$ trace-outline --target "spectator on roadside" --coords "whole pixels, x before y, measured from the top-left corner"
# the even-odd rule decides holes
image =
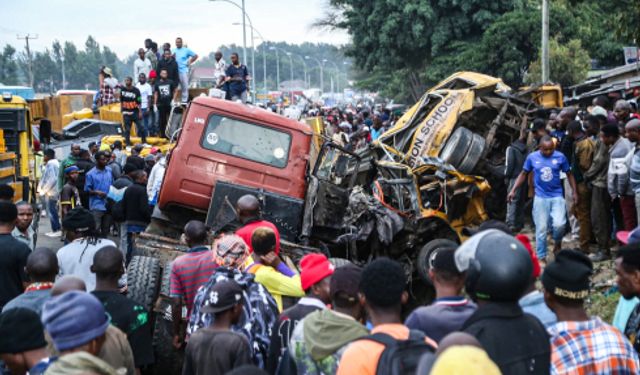
[[[238,54],[235,52],[231,54],[231,65],[227,66],[225,73],[225,81],[228,83],[229,95],[232,101],[240,101],[245,104],[247,100],[247,92],[249,89],[249,82],[252,78],[249,74],[246,66],[240,63]]]
[[[525,160],[527,156],[526,141],[526,133],[522,131],[519,138],[512,143],[506,150],[505,167],[504,176],[508,186],[507,191],[511,191],[516,182],[518,177],[522,171]],[[515,232],[519,232],[524,226],[524,205],[526,198],[526,193],[527,189],[524,185],[515,190],[516,194],[513,201],[507,203],[506,224]]]
[[[280,235],[276,226],[272,223],[261,218],[260,202],[254,195],[248,194],[239,198],[236,204],[237,219],[242,225],[235,233],[245,241],[249,248],[250,253],[253,251],[251,245],[253,233],[258,227],[266,227],[272,230],[276,236],[275,254],[279,256],[280,248]]]
[[[558,318],[555,315],[544,302],[544,296],[542,292],[538,290],[536,284],[541,273],[540,263],[536,255],[536,254],[528,240],[525,242],[521,239],[523,235],[522,234],[515,237],[522,243],[529,254],[533,268],[532,274],[527,288],[519,300],[519,304],[523,311],[535,317],[547,328],[556,323]]]
[[[143,170],[136,170],[130,174],[134,182],[131,186],[127,187],[122,198],[122,204],[127,233],[127,248],[126,259],[127,265],[130,261],[132,256],[134,235],[144,232],[151,219],[151,212],[146,191],[147,175]]]
[[[330,293],[332,310],[322,309],[308,314],[294,329],[290,343],[290,353],[299,374],[319,375],[324,374],[335,374],[341,358],[348,344],[353,341],[368,335],[368,329],[361,323],[365,316],[364,306],[358,295],[358,287],[363,269],[352,264],[338,267],[334,272],[330,284]]]
[[[89,293],[77,291],[70,291],[54,297],[45,303],[42,315],[42,322],[55,348],[60,354],[60,361],[67,355],[79,352],[85,352],[93,356],[101,357],[100,353],[107,340],[106,336],[107,330],[110,325],[109,318],[102,304],[96,297]],[[116,362],[104,361],[118,370],[123,366],[124,358],[118,358]],[[123,371],[128,374],[136,373],[131,362],[130,367],[126,366]]]
[[[180,82],[180,79],[178,65],[172,54],[171,49],[164,49],[162,58],[163,59],[159,60],[156,71],[162,78],[162,70],[165,70],[167,73],[164,80],[170,80],[174,85],[174,89],[170,91],[173,92]]]
[[[181,90],[181,103],[187,103],[189,98],[189,68],[198,58],[197,54],[187,47],[183,47],[183,40],[179,36],[176,40],[176,47],[173,51],[178,68],[180,88]]]
[[[478,305],[478,310],[463,324],[462,331],[471,334],[477,338],[490,357],[499,367],[503,374],[549,374],[550,354],[549,339],[543,324],[533,316],[524,313],[517,302],[527,288],[533,271],[531,259],[524,246],[519,240],[496,229],[490,229],[476,234],[466,241],[456,250],[455,257],[456,266],[459,272],[466,272],[467,276],[465,288]],[[551,141],[543,141],[542,149],[546,148],[545,143]]]
[[[14,194],[14,190],[10,185],[6,184],[0,184],[0,201],[10,202],[12,203],[13,202]]]
[[[149,154],[144,157],[145,166],[143,169],[147,174],[148,175],[149,175],[154,165],[155,165],[156,159],[155,155],[151,154]]]
[[[75,164],[79,169],[79,174],[78,178],[76,182],[76,186],[79,190],[81,199],[81,202],[84,207],[89,207],[90,196],[89,192],[85,191],[86,179],[87,174],[95,167],[96,163],[90,159],[90,153],[85,149],[81,149],[78,157]]]
[[[636,117],[631,115],[631,106],[628,101],[623,99],[619,99],[615,104],[613,112],[614,116],[616,120],[621,134],[624,132],[626,123]]]
[[[475,311],[477,307],[473,302],[467,300],[462,293],[465,282],[465,275],[457,270],[454,257],[455,247],[436,248],[429,258],[429,267],[428,271],[436,292],[436,298],[430,305],[421,307],[413,311],[406,320],[405,324],[408,328],[420,331],[437,342],[450,333],[455,331],[459,331],[464,323]]]
[[[633,149],[632,143],[627,139],[621,136],[618,125],[608,124],[601,128],[601,138],[604,144],[609,147],[609,161],[607,181],[607,186],[614,212],[620,212],[621,214],[615,216],[617,227],[631,232],[637,224],[637,219],[635,207],[635,197],[629,179],[629,166],[627,157]]]
[[[93,375],[114,375],[129,374],[125,367],[118,368],[118,372],[111,364],[97,356],[95,356],[84,351],[79,351],[67,354],[57,359],[48,366],[46,375],[88,374]],[[105,344],[103,348],[107,345]]]
[[[108,151],[104,151],[107,153],[108,160],[107,167],[111,170],[112,176],[114,181],[120,177],[122,173],[122,167],[116,160],[117,157],[116,154],[107,150]]]
[[[87,148],[89,152],[91,161],[95,162],[95,154],[99,149],[98,143],[94,141],[93,141],[88,144]]]
[[[628,122],[625,128],[627,137],[627,139],[635,145],[635,146],[628,156],[629,162],[629,181],[635,196],[635,203],[637,218],[637,223],[640,223],[640,148],[640,120],[634,118]]]
[[[155,70],[151,70],[149,74],[148,79],[148,83],[150,87],[151,93],[149,94],[148,103],[149,118],[147,130],[147,136],[156,137],[158,136],[158,114],[157,109],[154,105],[154,90],[158,74]]]
[[[570,166],[565,156],[561,153],[554,150],[554,146],[550,137],[544,137],[541,141],[539,150],[528,155],[523,166],[523,170],[520,174],[507,198],[510,203],[515,199],[516,191],[525,181],[529,173],[533,172],[533,180],[535,191],[533,210],[533,217],[536,233],[536,250],[538,259],[545,261],[547,253],[547,246],[548,224],[552,225],[552,237],[554,241],[554,252],[559,251],[564,233],[566,218],[566,208],[560,175],[561,171],[565,173],[574,192],[573,197],[577,204],[578,195],[574,178],[570,170]]]
[[[40,314],[26,308],[19,307],[0,313],[0,358],[7,366],[12,374],[20,374],[43,375],[49,366],[55,359],[50,357],[46,349],[46,343],[44,335],[44,328],[40,319]]]
[[[580,198],[574,207],[579,226],[579,241],[580,249],[586,254],[590,254],[589,244],[592,238],[591,221],[591,189],[585,180],[584,175],[589,169],[593,162],[595,150],[595,142],[585,134],[580,121],[571,121],[567,127],[568,137],[573,138],[573,159],[570,161],[572,174],[576,182],[577,193]]]
[[[142,144],[136,144],[135,146],[131,148],[131,153],[126,159],[126,160],[125,164],[129,163],[133,165],[137,170],[142,170],[145,168],[145,164],[144,160],[140,155],[144,147]]]
[[[56,158],[54,150],[50,148],[45,150],[43,160],[45,164],[45,169],[41,179],[38,185],[38,194],[45,199],[46,211],[50,221],[51,228],[51,232],[44,234],[49,237],[59,237],[62,235],[58,213],[58,190],[57,178],[60,172],[60,164]]]
[[[142,113],[140,109],[142,100],[140,90],[132,85],[133,82],[131,77],[125,77],[125,86],[121,88],[120,92],[121,106],[121,112],[123,117],[125,144],[128,146],[132,145],[130,140],[132,123],[135,123],[137,135],[142,138],[142,143],[146,143],[146,132],[142,123]]]
[[[13,237],[27,245],[32,251],[35,249],[36,239],[36,234],[32,226],[34,211],[33,205],[25,201],[16,202],[16,207],[18,212],[16,224],[14,229],[12,232]]]
[[[278,310],[275,301],[264,287],[255,281],[252,275],[240,271],[249,255],[248,249],[242,238],[235,235],[224,235],[214,240],[213,247],[214,259],[218,266],[208,281],[200,287],[195,297],[192,311],[187,329],[187,334],[192,335],[200,329],[208,327],[215,323],[215,315],[202,310],[217,300],[217,295],[212,289],[217,283],[227,280],[233,280],[238,283],[243,290],[243,306],[242,315],[238,323],[232,326],[232,330],[242,334],[247,338],[252,349],[252,361],[263,369],[270,344],[271,327],[275,324]]]
[[[144,49],[140,48],[138,51],[138,57],[140,58],[134,60],[133,67],[133,77],[139,77],[142,73],[146,77],[153,68],[152,63],[149,59],[146,58],[146,54]]]
[[[437,345],[431,338],[423,335],[416,336],[407,327],[402,324],[401,315],[402,305],[407,303],[409,294],[405,291],[406,285],[405,272],[400,264],[387,258],[377,258],[371,262],[364,268],[359,285],[360,297],[363,301],[369,318],[373,327],[371,331],[372,336],[383,334],[397,342],[409,342],[415,345],[419,342],[424,342],[424,353],[435,352]],[[366,375],[374,375],[386,346],[379,341],[366,338],[351,343],[346,349],[342,357],[338,368],[337,375],[357,374]]]
[[[260,227],[253,232],[251,241],[253,252],[248,259],[244,271],[255,275],[255,281],[263,285],[275,299],[280,313],[283,309],[283,298],[290,297],[297,298],[305,296],[301,286],[300,276],[289,268],[275,253],[276,239],[275,233],[269,228],[264,227]]]
[[[59,168],[57,187],[60,191],[65,183],[64,176],[64,169],[72,165],[76,165],[77,161],[80,157],[81,146],[77,143],[73,143],[70,147],[70,154],[60,163]]]
[[[193,306],[194,299],[198,289],[208,281],[217,267],[212,257],[207,229],[203,222],[191,219],[185,226],[183,232],[183,240],[190,249],[185,254],[178,257],[171,263],[170,294],[172,299],[173,329],[173,342],[176,349],[182,346],[184,336],[182,321],[182,308],[186,307],[186,319],[189,320]]]
[[[7,303],[2,310],[3,312],[13,308],[26,308],[35,312],[40,316],[43,304],[51,297],[51,290],[59,270],[56,254],[48,248],[37,248],[27,258],[25,270],[30,282],[25,289],[24,293],[19,295]]]
[[[86,176],[86,180],[84,190],[89,193],[89,209],[93,215],[96,227],[100,236],[105,237],[109,234],[110,221],[107,211],[107,201],[106,197],[113,182],[113,177],[110,171],[106,169],[107,157],[103,151],[99,151],[96,155],[96,166],[89,171]]]
[[[529,129],[528,129],[531,133],[533,138],[534,144],[534,149],[537,150],[539,146],[541,139],[545,136],[549,136],[549,133],[546,127],[547,126],[544,119],[540,118],[536,118],[532,123]],[[553,122],[550,119],[549,122]],[[556,138],[551,138],[554,139]]]
[[[572,250],[564,250],[558,253],[554,261],[545,268],[542,278],[545,302],[557,315],[559,322],[548,328],[551,339],[551,374],[588,373],[608,374],[625,373],[639,373],[640,367],[637,352],[621,332],[596,317],[590,319],[584,306],[585,299],[589,297],[590,280],[593,270],[592,263],[584,253]]]
[[[156,69],[158,61],[158,58],[156,54],[157,50],[157,44],[152,41],[152,40],[148,38],[144,40],[145,52],[145,58],[150,61],[151,65],[151,69]],[[154,48],[154,44],[155,46],[155,51]]]
[[[142,125],[144,128],[144,134],[150,134],[150,130],[152,129],[152,118],[150,117],[151,105],[153,94],[153,89],[151,85],[147,82],[147,75],[141,73],[138,77],[138,81],[135,86],[139,91],[141,96],[140,109],[142,116]]]
[[[295,305],[286,309],[281,313],[273,326],[266,370],[270,373],[274,373],[276,368],[288,368],[293,372],[295,364],[290,361],[290,356],[282,355],[288,349],[293,330],[300,321],[309,314],[315,311],[325,309],[331,301],[330,294],[330,287],[331,277],[335,268],[324,255],[312,253],[304,256],[300,262],[300,273],[301,287],[305,294]]]
[[[77,276],[85,282],[87,290],[90,292],[94,290],[96,285],[96,279],[95,274],[91,272],[91,267],[95,253],[104,247],[109,246],[117,246],[111,240],[100,238],[92,213],[82,207],[78,207],[68,212],[63,223],[68,244],[59,249],[57,253],[58,262],[60,267],[59,276],[70,275]]]
[[[226,374],[235,368],[245,365],[253,364],[251,357],[251,349],[246,337],[239,333],[233,331],[233,327],[239,323],[243,312],[243,290],[234,280],[227,280],[216,283],[211,289],[211,293],[217,297],[201,310],[205,313],[214,314],[213,323],[208,327],[199,330],[192,335],[186,347],[184,365],[182,375],[218,374]]]
[[[609,194],[607,186],[608,176],[609,154],[608,147],[600,136],[600,122],[597,117],[587,117],[588,130],[589,135],[595,138],[595,150],[593,159],[591,165],[587,171],[583,173],[584,180],[591,186],[591,205],[590,216],[592,225],[592,229],[598,248],[595,257],[610,257],[611,235],[611,224],[612,220],[611,209],[611,198]]]
[[[115,140],[113,144],[113,148],[112,152],[115,157],[115,161],[123,168],[126,161],[127,156],[123,149],[122,141],[118,140]]]
[[[147,192],[149,199],[150,205],[155,206],[157,202],[159,193],[164,177],[166,166],[166,157],[161,154],[158,160],[151,170],[148,180],[147,185]]]
[[[370,130],[371,140],[374,141],[378,139],[384,132],[385,130],[382,125],[383,123],[381,119],[382,118],[376,117],[373,122],[373,124]]]
[[[124,259],[122,254],[116,247],[105,246],[94,254],[91,270],[96,276],[96,288],[92,293],[103,305],[110,318],[110,323],[118,328],[127,335],[128,341],[133,352],[135,367],[139,369],[154,363],[154,358],[152,342],[152,333],[149,313],[143,306],[120,293],[119,281],[124,273]]]
[[[640,297],[640,242],[629,241],[629,244],[621,247],[618,252],[614,264],[617,277],[616,282],[620,293],[626,300],[630,300],[636,297]],[[636,352],[640,352],[640,304],[637,304],[631,313],[626,323],[624,330],[624,334],[631,342]]]
[[[214,70],[213,75],[216,81],[215,80],[216,87],[220,87],[224,83],[225,79],[227,65],[224,59],[223,60],[223,55],[221,51],[216,51],[214,55],[215,61],[214,66]]]
[[[2,256],[0,256],[0,310],[10,301],[22,293],[28,281],[25,272],[25,268],[27,259],[31,252],[30,248],[22,242],[14,238],[11,233],[14,229],[18,213],[16,206],[12,202],[0,201],[0,249],[2,249]]]
[[[171,103],[177,101],[177,89],[176,91],[177,84],[173,80],[169,79],[167,69],[163,68],[160,72],[160,80],[157,81],[154,88],[154,105],[157,106],[159,119],[158,120],[159,136],[165,138],[167,137],[166,130],[169,120],[169,116],[171,111]],[[166,50],[165,53],[169,53]]]
[[[118,80],[114,77],[111,69],[107,67],[102,67],[98,75],[99,82],[99,86],[97,106],[99,107],[108,105],[117,102],[116,91],[117,86],[118,88]]]

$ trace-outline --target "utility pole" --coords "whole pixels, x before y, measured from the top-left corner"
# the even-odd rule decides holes
[[[245,0],[242,0],[242,4],[243,24],[243,60],[246,65],[247,59],[247,53],[246,48],[247,44],[246,43],[246,17],[245,4]]]
[[[30,49],[29,40],[32,39],[38,39],[38,35],[36,34],[34,35],[28,34],[22,37],[19,34],[17,37],[18,40],[25,40],[26,46],[26,50],[28,62],[29,77],[30,83],[30,87],[32,87],[33,89],[34,84],[34,80],[32,62],[32,55]]]
[[[542,82],[544,84],[548,82],[550,78],[549,51],[549,0],[542,0],[542,31],[541,52]]]

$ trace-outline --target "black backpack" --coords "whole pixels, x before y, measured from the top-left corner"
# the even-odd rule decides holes
[[[434,354],[435,348],[425,342],[425,336],[421,331],[410,330],[410,334],[408,340],[397,340],[388,334],[382,333],[376,333],[363,338],[364,339],[377,342],[385,346],[385,348],[380,357],[376,371],[376,374],[383,375],[396,375],[415,374],[422,356],[426,354]]]

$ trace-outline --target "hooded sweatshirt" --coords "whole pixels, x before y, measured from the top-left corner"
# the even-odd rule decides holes
[[[336,373],[340,359],[347,345],[353,341],[370,334],[365,327],[350,316],[330,310],[319,310],[308,315],[294,330],[290,343],[291,357],[295,361],[298,374],[332,374]]]

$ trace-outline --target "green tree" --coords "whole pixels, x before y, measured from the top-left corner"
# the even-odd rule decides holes
[[[14,85],[18,84],[18,65],[16,61],[16,50],[12,45],[6,44],[4,48],[0,54],[0,83],[7,85]]]
[[[577,39],[572,39],[565,44],[561,44],[556,37],[549,42],[549,54],[550,76],[551,81],[558,83],[565,87],[578,83],[586,79],[590,66],[590,58],[588,53],[583,49],[581,41]],[[531,64],[528,71],[527,81],[531,83],[537,83],[541,81],[541,66],[540,59],[536,59]]]

